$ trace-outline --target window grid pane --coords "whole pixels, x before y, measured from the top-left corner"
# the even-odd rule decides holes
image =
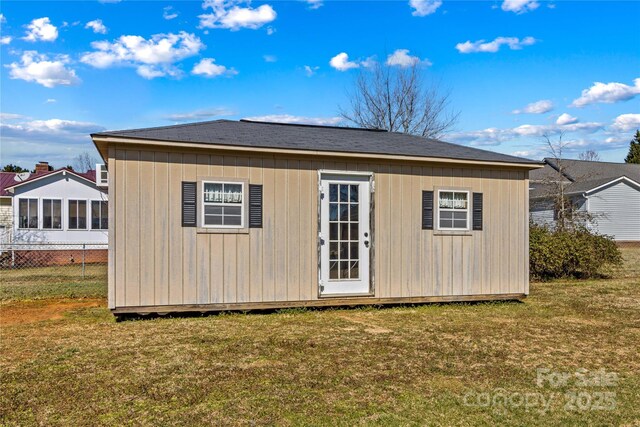
[[[330,261],[329,280],[359,279],[359,218],[358,214],[359,184],[331,184],[329,186],[329,257]]]
[[[240,183],[229,183],[203,182],[203,189],[204,194],[203,201],[203,225],[217,227],[234,227],[241,228],[243,225],[243,219],[244,185]]]
[[[439,194],[439,200],[438,204],[439,208],[439,228],[444,229],[468,229],[468,215],[469,211],[468,196],[469,196],[467,192],[452,191],[441,191]]]

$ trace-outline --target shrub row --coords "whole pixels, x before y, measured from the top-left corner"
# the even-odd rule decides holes
[[[623,263],[621,253],[612,238],[595,233],[584,227],[578,226],[563,230],[553,230],[547,227],[530,223],[530,274],[532,278],[542,280],[565,277],[586,278],[598,276],[605,274],[609,268]]]

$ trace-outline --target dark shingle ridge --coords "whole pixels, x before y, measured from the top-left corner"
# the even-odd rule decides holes
[[[91,137],[106,136],[185,143],[214,144],[218,145],[278,149],[348,153],[366,155],[391,155],[475,161],[523,164],[539,166],[540,162],[495,152],[402,133],[347,127],[250,121],[239,121],[220,119],[218,120],[157,127],[93,133]]]
[[[306,123],[290,123],[276,122],[262,121],[246,119],[240,119],[239,122],[262,124],[270,125],[287,126],[292,126],[314,128],[338,129],[341,130],[365,131],[374,132],[389,132],[385,129],[378,129],[354,127],[331,125],[310,124]]]

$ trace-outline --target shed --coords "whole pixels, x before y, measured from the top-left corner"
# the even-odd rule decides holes
[[[528,293],[528,173],[540,163],[502,154],[399,133],[352,128],[222,120],[190,124],[97,133],[90,135],[109,169],[109,281],[108,304],[114,314],[265,309],[289,307],[523,299]]]

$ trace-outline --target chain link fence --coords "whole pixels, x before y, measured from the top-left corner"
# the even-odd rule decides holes
[[[108,244],[78,243],[0,243],[0,300],[24,299],[57,296],[63,297],[90,296],[106,296],[107,278],[107,268]]]

